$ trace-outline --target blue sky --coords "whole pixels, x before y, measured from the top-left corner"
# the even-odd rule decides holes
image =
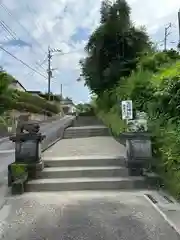
[[[45,0],[0,0],[0,45],[17,57],[35,69],[44,76],[46,76],[47,62],[46,54],[49,45],[53,48],[60,48],[64,54],[60,54],[54,55],[52,62],[52,67],[58,69],[54,70],[51,88],[53,92],[60,93],[60,84],[63,83],[63,92],[65,96],[69,96],[73,98],[75,102],[84,102],[89,100],[89,94],[88,90],[83,84],[76,81],[80,73],[79,61],[84,55],[83,49],[92,31],[97,27],[99,20],[99,11],[101,0],[57,0],[49,1],[45,4]],[[164,35],[164,28],[170,21],[172,24],[171,33],[168,39],[168,47],[176,47],[178,39],[177,12],[180,7],[180,0],[127,0],[132,9],[132,18],[136,25],[145,25],[152,39],[161,46]],[[1,50],[0,53],[0,64],[10,73],[14,76],[29,90],[36,90],[47,91],[47,79],[29,69]]]

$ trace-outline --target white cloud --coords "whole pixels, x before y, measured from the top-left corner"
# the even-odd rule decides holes
[[[24,61],[34,68],[37,68],[36,62],[42,62],[45,57],[45,53],[49,44],[53,48],[58,48],[62,49],[64,53],[73,52],[72,54],[67,54],[60,56],[53,57],[52,66],[59,69],[53,73],[57,77],[52,80],[52,89],[55,93],[60,91],[60,83],[64,83],[64,94],[72,97],[77,101],[85,101],[88,97],[88,90],[84,88],[82,83],[77,83],[76,80],[79,75],[79,59],[85,54],[82,50],[87,40],[81,39],[74,43],[71,38],[79,28],[86,28],[93,32],[99,21],[99,9],[101,0],[58,0],[48,1],[48,5],[44,0],[20,0],[16,1],[12,0],[3,0],[2,3],[10,9],[10,14],[0,5],[0,20],[4,21],[19,39],[32,43],[32,48],[24,47],[13,47],[9,46],[5,48],[16,56]],[[171,21],[176,27],[172,29],[172,33],[169,39],[177,39],[177,10],[180,6],[179,0],[145,0],[130,0],[128,1],[132,8],[132,19],[139,25],[146,25],[149,32],[153,38],[158,41],[163,39],[164,26]],[[27,88],[39,90],[46,90],[47,86],[47,81],[37,74],[27,74],[32,71],[6,54],[0,51],[0,60],[2,64],[7,70],[18,78]],[[0,36],[0,42],[8,39],[12,39],[4,29]],[[39,68],[38,71],[45,75],[45,69]],[[46,68],[47,63],[43,66]],[[15,19],[11,16],[15,16]]]

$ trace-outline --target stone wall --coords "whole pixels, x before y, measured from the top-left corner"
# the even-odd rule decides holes
[[[16,128],[18,119],[20,119],[24,121],[31,120],[41,122],[46,122],[54,120],[59,117],[61,116],[59,115],[54,115],[53,117],[49,117],[45,115],[37,114],[33,113],[21,112],[15,110],[10,112],[9,113],[9,114],[12,120],[12,124],[13,125],[9,126],[9,130],[8,132],[8,127],[2,124],[0,124],[0,137],[5,137],[10,135],[16,131]]]
[[[48,119],[49,117],[45,115],[33,113],[21,112],[14,110],[10,112],[10,116],[15,119],[17,119],[22,116],[23,117],[25,118],[23,119],[29,118],[30,120],[43,121]]]

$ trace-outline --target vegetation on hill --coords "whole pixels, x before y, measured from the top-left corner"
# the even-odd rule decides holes
[[[41,97],[32,95],[32,94],[11,89],[9,89],[9,85],[12,81],[14,78],[9,74],[3,70],[1,70],[0,73],[0,115],[1,115],[8,110],[15,109],[21,111],[27,111],[32,113],[45,114],[49,116],[51,116],[60,112],[60,107],[58,102],[58,104],[52,103]]]
[[[13,79],[13,77],[11,76],[3,70],[1,68],[0,73],[0,115],[3,114],[6,109],[8,109],[9,106],[12,98],[12,90],[8,89],[8,87],[10,83]]]
[[[59,105],[60,104],[54,104],[38,96],[35,96],[25,92],[16,91],[13,97],[10,107],[21,111],[28,111],[30,112],[42,114],[46,114],[50,116],[53,114],[56,114],[60,112]]]
[[[103,96],[97,98],[96,103],[96,111],[100,118],[111,128],[114,135],[118,136],[121,132],[125,131],[126,125],[121,116],[120,101],[128,99],[133,99],[133,110],[145,111],[148,115],[148,127],[153,136],[153,151],[154,155],[157,159],[155,166],[157,171],[163,177],[165,186],[178,198],[180,198],[180,182],[179,184],[180,176],[180,147],[179,149],[180,141],[180,60],[172,62],[170,60],[166,65],[162,64],[158,71],[155,72],[151,70],[151,63],[148,70],[146,65],[146,70],[142,69],[132,73],[128,78],[121,79],[118,86],[110,92],[104,92]],[[166,53],[159,53],[161,56],[166,55]],[[107,103],[111,102],[110,107],[107,107]],[[111,95],[115,98],[110,97]]]
[[[153,167],[163,178],[165,186],[173,195],[180,199],[180,103],[180,56],[178,52],[171,50],[165,52],[156,50],[150,42],[146,33],[139,28],[132,27],[129,17],[130,10],[127,4],[124,0],[117,0],[113,5],[108,1],[103,1],[101,12],[101,24],[90,38],[86,48],[88,53],[86,58],[82,62],[82,73],[85,83],[96,96],[93,101],[93,105],[97,114],[111,129],[113,133],[117,136],[126,129],[126,124],[121,118],[121,106],[120,102],[123,100],[132,99],[134,112],[139,111],[145,111],[148,115],[148,127],[152,134],[153,149],[153,153],[156,160]],[[141,36],[138,41],[136,36]]]

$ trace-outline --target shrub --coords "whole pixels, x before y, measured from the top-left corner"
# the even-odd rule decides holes
[[[132,73],[130,77],[122,79],[118,86],[112,91],[118,100],[113,106],[108,109],[103,103],[106,105],[108,93],[107,93],[100,99],[96,100],[96,110],[99,116],[112,131],[116,135],[125,130],[125,122],[121,120],[121,112],[120,101],[123,100],[129,99],[133,100],[133,110],[145,111],[148,115],[148,127],[152,134],[153,154],[156,159],[155,165],[153,167],[163,178],[165,187],[177,198],[180,199],[180,120],[180,66],[180,62],[175,59],[174,63],[164,64],[158,71],[155,64],[156,69],[154,70],[148,67],[146,70],[140,69],[137,71]],[[158,67],[160,66],[161,60],[158,61]],[[164,55],[160,55],[158,56],[163,57]]]
[[[11,104],[11,106],[12,108],[17,110],[20,111],[25,111],[33,113],[42,114],[44,114],[48,116],[52,116],[52,113],[40,108],[40,107],[34,105],[29,103],[23,102],[17,102],[13,101]]]

